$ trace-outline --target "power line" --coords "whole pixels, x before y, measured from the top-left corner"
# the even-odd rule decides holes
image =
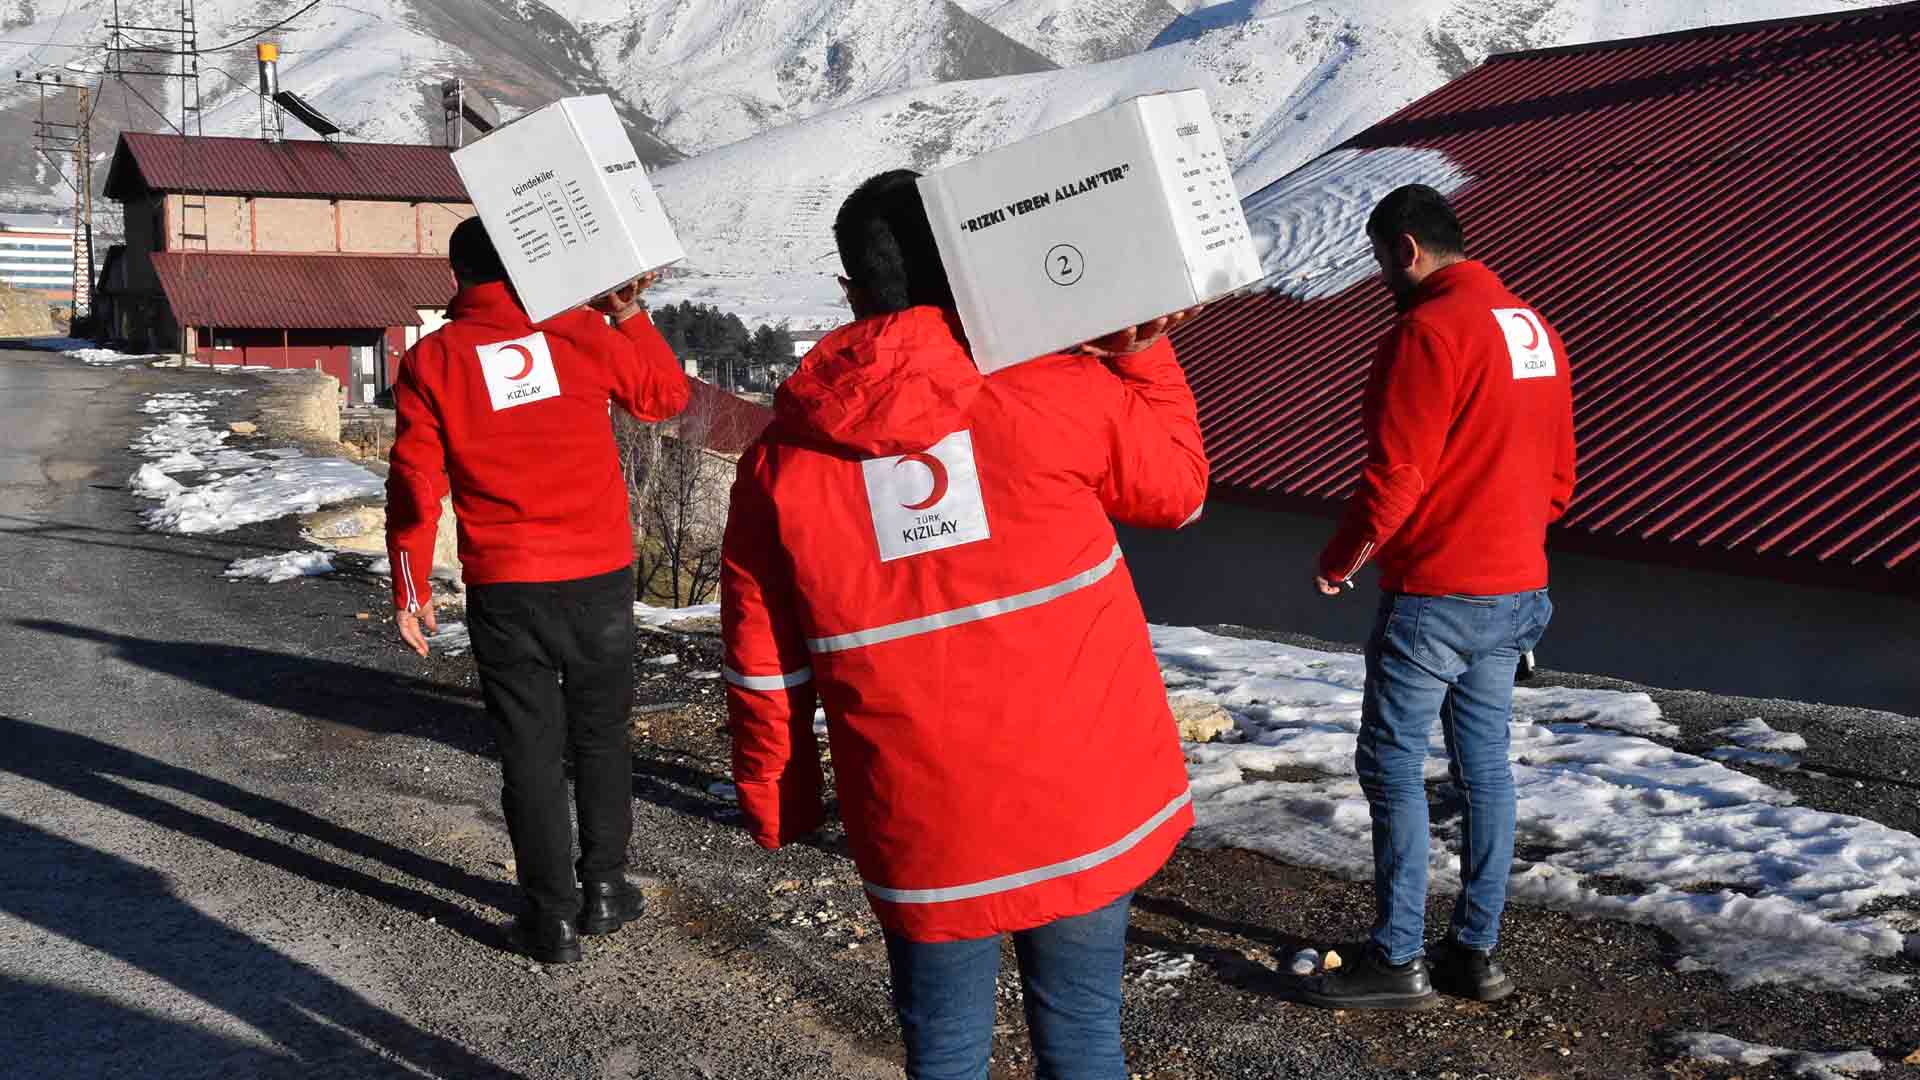
[[[43,49],[52,47],[80,49],[93,47],[90,42],[69,42],[54,40],[16,39],[0,37],[0,44],[9,44],[35,46]],[[37,64],[37,53],[29,56],[29,61]]]
[[[206,49],[197,50],[199,54],[219,52],[245,44],[287,26],[302,16],[320,6],[326,0],[313,0],[298,11],[276,23],[256,31],[236,41]]]
[[[185,135],[186,133],[168,117],[164,111],[154,104],[127,81],[123,75],[117,79],[122,85],[124,93],[129,93],[155,113],[158,117],[178,134]]]

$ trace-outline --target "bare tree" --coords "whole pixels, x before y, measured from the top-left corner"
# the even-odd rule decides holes
[[[660,456],[663,437],[660,425],[641,421],[616,406],[612,411],[614,436],[627,489],[630,521],[635,549],[640,555],[635,568],[637,577],[644,565],[647,548],[646,516],[643,511],[651,497],[656,474],[653,464]]]
[[[641,599],[659,600],[680,607],[708,601],[718,584],[731,469],[730,462],[706,449],[715,421],[715,402],[710,395],[696,394],[688,409],[673,420],[653,425],[615,423],[626,471],[637,552],[636,583]]]

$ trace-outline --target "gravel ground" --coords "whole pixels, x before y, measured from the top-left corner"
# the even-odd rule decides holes
[[[249,381],[191,372],[109,372],[0,353],[0,408],[28,399],[45,420],[0,431],[0,686],[0,1006],[0,1076],[337,1076],[770,1078],[900,1076],[881,945],[836,827],[810,843],[767,854],[747,840],[728,796],[722,695],[717,640],[706,632],[642,632],[636,681],[634,869],[649,881],[650,914],[618,935],[588,941],[586,963],[546,969],[501,950],[500,929],[514,907],[509,847],[497,807],[497,770],[467,657],[415,658],[392,645],[385,584],[345,557],[341,574],[268,586],[219,578],[230,559],[303,547],[287,520],[208,538],[157,537],[139,530],[121,482],[136,462],[121,448],[139,425],[131,410],[148,393]],[[1872,1003],[1780,990],[1730,991],[1712,974],[1674,972],[1671,944],[1655,931],[1523,908],[1512,911],[1503,956],[1523,991],[1499,1006],[1456,1004],[1419,1017],[1323,1012],[1288,1003],[1284,962],[1298,946],[1358,939],[1371,916],[1370,888],[1238,851],[1183,851],[1141,891],[1130,939],[1127,1038],[1139,1077],[1769,1077],[1776,1067],[1707,1068],[1673,1059],[1666,1036],[1699,1028],[1800,1049],[1873,1048],[1893,1078],[1920,1074],[1897,1064],[1920,1044],[1920,993]],[[1807,773],[1766,775],[1812,804],[1916,828],[1914,721],[1885,714],[1652,691],[1694,750],[1721,724],[1753,715],[1808,736]],[[1009,960],[993,1076],[1032,1076]],[[1186,976],[1160,980],[1167,956],[1194,958]],[[1548,673],[1542,680],[1627,689],[1623,684]]]

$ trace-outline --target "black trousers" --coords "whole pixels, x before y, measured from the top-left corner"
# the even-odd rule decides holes
[[[517,863],[519,882],[533,911],[572,919],[582,905],[574,881],[618,880],[624,872],[632,819],[632,769],[627,730],[634,692],[634,586],[629,568],[604,575],[555,583],[506,583],[470,586],[467,596],[467,617],[486,708],[495,727],[503,771],[502,803]],[[573,830],[569,818],[563,757],[569,747],[573,753],[581,854],[577,863],[571,861]]]

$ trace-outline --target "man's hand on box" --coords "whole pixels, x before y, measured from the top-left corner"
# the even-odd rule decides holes
[[[643,310],[640,301],[641,294],[658,282],[658,272],[649,272],[590,302],[590,306],[618,322],[623,322]]]
[[[1198,313],[1202,308],[1197,306],[1192,308],[1124,329],[1078,346],[1080,353],[1107,360],[1140,352],[1152,347],[1160,338]]]

